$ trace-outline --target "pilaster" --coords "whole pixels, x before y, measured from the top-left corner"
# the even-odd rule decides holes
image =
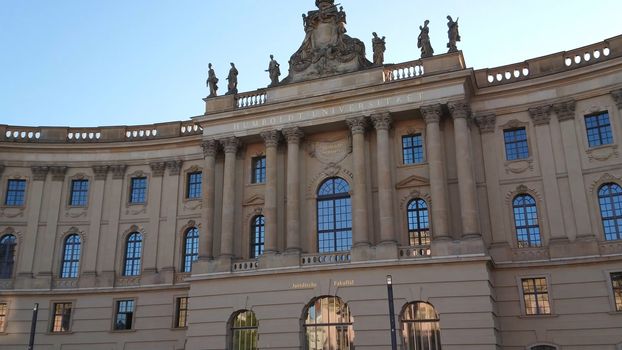
[[[287,204],[286,208],[287,224],[287,235],[286,240],[287,244],[287,248],[286,252],[291,253],[300,253],[301,249],[300,244],[300,197],[299,193],[300,189],[299,162],[299,149],[301,140],[304,136],[303,131],[297,127],[282,130],[287,142]]]
[[[89,215],[89,221],[88,238],[85,243],[85,247],[83,257],[84,262],[80,279],[80,287],[96,287],[97,265],[97,260],[100,258],[98,254],[98,247],[100,243],[101,222],[105,192],[105,185],[109,167],[106,165],[101,166],[92,166],[94,176],[94,180],[90,186]],[[110,258],[105,256],[102,258]]]
[[[274,254],[278,252],[278,231],[277,210],[277,150],[281,135],[279,131],[275,130],[263,132],[260,134],[265,143],[266,151],[266,174],[265,197],[264,207],[265,229],[265,254]]]

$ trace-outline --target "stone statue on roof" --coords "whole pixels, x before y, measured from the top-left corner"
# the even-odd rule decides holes
[[[209,70],[208,71],[208,78],[205,84],[209,87],[210,93],[207,97],[213,97],[217,96],[218,85],[217,84],[219,80],[216,76],[216,75],[211,63],[209,63],[208,66]]]
[[[279,83],[279,76],[281,75],[280,68],[280,64],[275,60],[273,55],[271,53],[270,57],[270,61],[269,65],[268,70],[266,70],[269,74],[271,82],[271,84],[267,87],[273,87],[278,85]]]
[[[365,57],[365,44],[359,40],[346,35],[346,14],[342,7],[338,7],[334,4],[334,0],[316,0],[317,9],[302,15],[305,37],[300,47],[291,57],[289,63],[289,75],[281,83],[297,82],[332,75],[357,71],[373,65]]]
[[[428,25],[430,20],[425,20],[424,25],[419,27],[421,31],[419,36],[417,45],[421,50],[421,58],[425,58],[432,57],[434,53],[434,51],[431,45],[429,34],[429,29]]]
[[[231,67],[227,78],[228,82],[228,91],[225,95],[235,94],[239,93],[238,92],[237,86],[238,84],[238,78],[237,78],[239,73],[234,63],[230,63]]]
[[[452,17],[448,15],[447,17],[448,21],[447,25],[448,27],[448,38],[449,40],[447,46],[449,48],[448,53],[456,52],[458,51],[456,43],[462,40],[461,39],[459,32],[458,24],[459,18],[456,19],[456,21],[453,21]]]
[[[377,33],[373,32],[372,44],[373,52],[373,65],[382,65],[384,62],[384,53],[386,50],[386,45],[385,36],[381,37],[383,38],[378,37]]]

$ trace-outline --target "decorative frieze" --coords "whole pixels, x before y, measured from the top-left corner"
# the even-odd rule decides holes
[[[494,114],[489,114],[485,115],[475,116],[475,121],[481,132],[482,133],[491,133],[495,131],[496,125],[496,115]]]
[[[364,117],[356,117],[347,119],[346,122],[348,125],[353,135],[358,134],[364,134],[366,129],[368,125],[368,121],[366,117],[362,116]]]
[[[454,119],[462,118],[466,118],[465,119],[469,117],[471,112],[470,106],[467,101],[454,101],[448,103],[448,107],[451,115]]]
[[[550,120],[550,115],[552,108],[550,105],[545,105],[543,106],[534,107],[527,109],[534,124],[535,125],[540,125],[549,124]]]
[[[124,164],[120,164],[122,165],[114,165],[110,166],[110,169],[112,173],[112,179],[123,179],[126,171],[127,166]]]
[[[265,143],[266,147],[278,147],[278,144],[281,138],[280,132],[276,130],[269,130],[271,131],[266,131],[261,133],[260,135],[263,139]]]
[[[107,175],[109,167],[108,165],[98,165],[96,166],[92,166],[92,168],[94,175],[95,180],[106,180]]]
[[[299,144],[301,140],[304,136],[304,132],[298,127],[292,127],[290,128],[286,128],[282,130],[282,132],[286,139],[288,143],[292,144],[293,143]]]
[[[31,169],[33,176],[33,180],[36,181],[45,181],[47,174],[49,171],[49,167],[45,166],[32,166]]]
[[[442,110],[442,106],[439,104],[436,104],[432,105],[422,106],[420,109],[421,113],[426,124],[435,123],[439,123],[443,113]]]
[[[553,109],[557,115],[559,122],[575,119],[576,100],[569,100],[563,102],[557,103],[553,105]]]
[[[611,94],[618,108],[618,109],[622,109],[622,89],[618,89],[618,90],[611,91]]]
[[[149,165],[152,171],[152,175],[155,177],[162,177],[166,168],[166,163],[164,162],[151,162]]]
[[[175,160],[177,161],[170,161],[166,162],[166,168],[170,169],[169,170],[169,175],[176,176],[180,174],[183,161],[179,160]]]
[[[237,152],[241,145],[241,142],[238,138],[234,137],[231,137],[220,140],[220,142],[222,145],[225,153],[237,153]]]
[[[203,150],[204,158],[211,157],[215,157],[217,153],[219,148],[219,144],[217,140],[204,140],[201,145]]]
[[[371,119],[374,126],[376,130],[389,130],[392,120],[390,113],[386,112],[385,113],[375,114],[371,115]]]
[[[68,167],[64,166],[52,166],[50,167],[49,168],[50,172],[52,175],[52,180],[55,181],[64,181],[66,172],[67,172]]]

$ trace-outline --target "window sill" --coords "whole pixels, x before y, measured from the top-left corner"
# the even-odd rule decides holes
[[[259,187],[264,186],[267,184],[264,182],[260,183],[248,183],[247,186],[250,187]]]
[[[47,333],[46,331],[46,335],[54,336],[65,335],[70,335],[75,333],[73,331],[57,332],[52,332],[48,331]]]
[[[614,149],[619,147],[614,143],[609,143],[611,144],[604,144],[595,146],[591,146],[590,148],[589,144],[587,150],[588,152],[593,151],[598,151],[598,150],[614,148]]]
[[[544,314],[542,315],[522,315],[518,317],[521,319],[527,319],[544,318],[556,318],[560,316],[556,314]]]
[[[188,326],[184,327],[173,327],[172,326],[171,331],[184,331],[188,329]]]
[[[620,311],[612,311],[608,313],[609,315],[622,317],[622,310]]]
[[[109,332],[114,333],[132,333],[136,332],[136,329],[122,330],[114,330],[114,329]]]
[[[427,161],[423,161],[425,162],[417,163],[407,164],[401,163],[397,165],[397,168],[408,168],[419,167],[423,167],[428,165],[428,163]]]

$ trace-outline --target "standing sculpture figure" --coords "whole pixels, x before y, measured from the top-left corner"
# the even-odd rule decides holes
[[[238,82],[237,75],[238,77],[238,71],[234,63],[230,63],[231,67],[229,74],[227,78],[228,82],[228,93],[227,91],[226,95],[234,94],[237,94],[238,92],[237,86]]]
[[[432,57],[434,52],[430,42],[429,31],[428,23],[429,25],[429,20],[425,20],[424,25],[419,27],[421,31],[420,36],[419,34],[417,46],[421,49],[421,58],[425,58]]]
[[[279,83],[279,76],[281,75],[280,68],[280,64],[275,60],[273,55],[270,55],[270,57],[271,61],[270,61],[268,70],[265,71],[268,72],[271,80],[271,84],[267,87],[273,87],[278,85]]]
[[[459,28],[458,24],[459,18],[456,19],[456,21],[453,21],[452,17],[448,15],[447,17],[448,21],[447,25],[448,27],[448,35],[449,41],[447,47],[449,48],[448,53],[456,52],[458,51],[456,43],[462,40],[459,33]]]
[[[374,65],[382,65],[384,62],[384,53],[386,50],[386,46],[385,35],[381,38],[379,38],[376,32],[372,32],[373,38],[372,37],[373,56],[373,61]]]
[[[216,75],[211,63],[209,63],[208,66],[209,70],[208,71],[208,78],[205,84],[209,87],[210,93],[208,97],[213,97],[217,96],[218,85],[217,84],[219,80],[216,76]]]

